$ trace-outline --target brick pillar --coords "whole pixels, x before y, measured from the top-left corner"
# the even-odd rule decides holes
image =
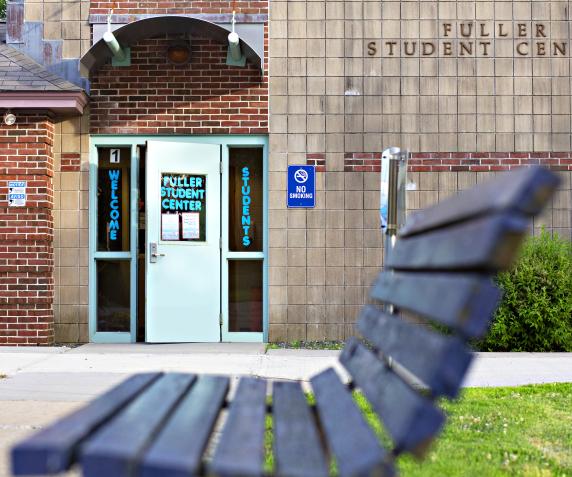
[[[17,123],[12,126],[0,125],[0,345],[48,345],[54,342],[54,259],[53,238],[54,234],[53,211],[54,198],[53,191],[53,159],[54,125],[52,120],[47,114],[29,114],[17,113]],[[8,182],[14,180],[27,181],[27,204],[23,207],[7,207]]]

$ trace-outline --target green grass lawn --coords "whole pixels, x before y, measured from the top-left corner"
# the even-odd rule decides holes
[[[572,476],[572,383],[500,388],[478,388],[465,390],[459,401],[445,404],[444,409],[448,416],[446,428],[421,464],[408,457],[398,460],[402,476],[534,476]],[[357,396],[358,402],[366,412],[369,420],[381,435],[380,428],[362,396]]]
[[[446,427],[421,464],[410,457],[399,458],[398,464],[401,476],[424,476],[447,477],[467,476],[484,477],[494,476],[559,477],[572,477],[572,383],[500,388],[477,388],[465,390],[459,400],[453,403],[445,402],[444,409],[448,416]],[[385,440],[380,424],[361,394],[356,393],[356,400],[381,439]],[[266,468],[270,470],[272,463],[269,457]],[[268,451],[272,445],[269,431]],[[270,432],[271,423],[268,419],[267,426]]]
[[[266,346],[266,350],[275,349],[299,349],[322,350],[342,350],[345,344],[343,341],[300,341],[296,340],[294,341],[288,342],[268,343]]]

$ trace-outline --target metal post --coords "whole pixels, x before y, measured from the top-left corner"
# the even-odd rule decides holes
[[[405,219],[406,201],[406,184],[407,162],[410,153],[397,147],[391,147],[384,150],[382,154],[381,173],[380,208],[381,226],[385,233],[385,242],[384,265],[394,247],[398,231],[404,223]]]

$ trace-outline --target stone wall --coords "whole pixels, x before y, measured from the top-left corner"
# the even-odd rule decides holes
[[[284,172],[277,171],[271,172],[272,181],[270,223],[270,320],[269,341],[318,340],[343,340],[355,334],[354,326],[360,307],[367,299],[368,290],[383,264],[383,244],[379,218],[379,172],[369,170],[364,172],[350,171],[329,171],[317,173],[317,208],[307,210],[286,210],[283,205],[285,198]],[[408,171],[409,190],[407,194],[408,212],[429,206],[453,194],[487,180],[501,172],[487,171],[468,171],[416,172],[413,164]],[[532,224],[530,233],[536,233],[544,227],[572,240],[572,171],[557,171],[562,183],[554,198],[544,212]]]
[[[430,2],[418,1],[272,1],[271,8],[272,113],[282,130],[288,117],[289,152],[360,152],[381,151],[386,144],[400,144],[416,151],[454,151],[477,152],[518,151],[568,151],[571,145],[570,54],[569,10],[567,1],[502,1]],[[487,56],[475,48],[471,55],[459,51],[459,43],[481,42],[480,24],[491,44]],[[411,55],[406,54],[404,45],[432,43],[437,47],[432,55],[424,56],[420,47]],[[541,56],[533,46],[527,56],[519,54],[517,48],[524,41],[532,46],[541,43],[548,46]],[[463,25],[474,25],[468,38],[463,37]],[[454,45],[452,54],[443,53],[444,43]],[[552,51],[554,42],[564,46],[564,53]],[[395,50],[391,56],[386,47],[387,42],[395,43]],[[538,37],[536,25],[543,25],[542,36]],[[372,42],[377,45],[374,55],[368,46]]]
[[[569,2],[523,1],[416,1],[271,1],[270,6],[270,218],[270,340],[343,339],[354,334],[353,326],[372,280],[382,264],[383,251],[378,212],[380,158],[382,149],[396,145],[414,152],[409,171],[408,208],[423,208],[449,195],[484,180],[502,170],[534,164],[546,165],[559,173],[564,181],[550,207],[533,225],[534,230],[543,225],[571,239],[572,201],[570,189],[571,163],[571,126]],[[306,210],[286,209],[286,169],[288,164],[317,164],[317,208]]]
[[[89,140],[89,109],[85,109],[83,116],[64,119],[57,122],[55,126],[54,159],[54,190],[54,225],[55,275],[55,340],[59,343],[75,343],[88,341],[88,250],[89,237],[88,230]]]

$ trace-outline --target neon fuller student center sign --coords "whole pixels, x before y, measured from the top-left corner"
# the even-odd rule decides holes
[[[556,39],[551,39],[551,33],[547,24],[536,22],[492,22],[464,21],[462,22],[443,22],[439,24],[440,40],[393,40],[371,41],[367,43],[367,55],[372,56],[422,56],[426,57],[437,56],[448,57],[495,56],[495,50],[493,40],[511,40],[514,44],[514,53],[519,56],[568,56],[569,50],[567,41]]]

